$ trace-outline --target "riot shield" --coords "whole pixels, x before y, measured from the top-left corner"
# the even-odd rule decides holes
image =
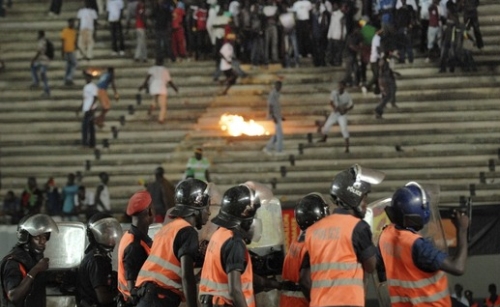
[[[438,206],[439,205],[440,189],[439,185],[435,184],[419,184],[426,192],[429,199],[430,213],[430,217],[429,221],[419,233],[423,237],[432,241],[437,248],[444,252],[447,252],[447,246]],[[391,223],[385,211],[385,207],[390,206],[392,198],[388,197],[371,203],[367,207],[367,211],[364,220],[370,225],[373,236],[373,242],[377,247],[383,227]],[[379,306],[383,307],[387,307],[391,306],[390,302],[389,293],[385,282],[380,282],[376,272],[370,275],[376,289],[379,301]]]
[[[260,183],[250,181],[243,184],[251,187],[256,193],[256,197],[260,198],[261,206],[256,213],[256,217],[262,221],[262,234],[259,242],[252,242],[248,247],[252,254],[253,269],[256,274],[264,276],[281,274],[284,258],[284,231],[281,204],[278,198],[274,196],[270,188]]]

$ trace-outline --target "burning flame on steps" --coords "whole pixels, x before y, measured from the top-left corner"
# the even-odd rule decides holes
[[[250,136],[254,136],[269,135],[269,133],[262,125],[258,124],[253,120],[245,121],[243,117],[238,115],[228,114],[226,113],[221,116],[219,121],[219,125],[223,131],[227,131],[229,135],[234,136],[239,136],[243,134]]]

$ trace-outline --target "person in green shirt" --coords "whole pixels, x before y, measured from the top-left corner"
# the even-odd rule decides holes
[[[185,178],[193,178],[205,181],[206,182],[210,182],[209,170],[210,164],[209,160],[203,157],[203,148],[196,148],[194,152],[194,157],[189,158],[188,162],[187,162],[185,174]]]

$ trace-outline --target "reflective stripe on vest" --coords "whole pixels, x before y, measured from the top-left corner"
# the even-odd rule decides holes
[[[305,245],[309,254],[311,269],[311,279],[312,283],[310,296],[311,298],[310,306],[337,306],[341,305],[354,306],[364,306],[365,302],[365,296],[363,279],[364,273],[361,265],[358,261],[352,242],[352,238],[354,229],[361,220],[351,215],[341,214],[335,213],[322,219],[307,229],[306,234]]]
[[[125,300],[127,300],[130,295],[130,290],[128,286],[128,283],[126,279],[125,269],[123,260],[124,258],[124,253],[127,247],[134,242],[135,236],[128,230],[122,237],[120,241],[118,252],[118,290],[122,293]],[[150,248],[147,243],[141,240],[140,244],[145,251],[148,256],[150,253]]]
[[[141,269],[136,282],[136,286],[139,287],[146,282],[152,282],[165,289],[170,290],[180,296],[183,301],[185,300],[182,288],[181,266],[179,261],[174,254],[174,242],[177,235],[180,230],[186,227],[193,227],[182,218],[178,218],[164,225],[156,235],[150,254]]]
[[[300,271],[304,257],[306,253],[304,242],[293,241],[290,245],[289,249],[284,260],[283,266],[282,275],[283,280],[297,284],[299,283],[300,275]],[[280,301],[280,307],[287,307],[291,306],[296,307],[308,307],[309,303],[302,292],[303,291],[289,291],[285,290],[281,292]]]
[[[485,305],[488,307],[500,307],[500,296],[498,296],[496,300],[494,301],[496,302],[491,301],[490,298],[487,298],[485,302]]]
[[[451,306],[451,299],[449,294],[447,278],[444,272],[440,271],[428,273],[421,270],[414,264],[412,256],[412,248],[415,241],[422,236],[407,230],[397,230],[394,225],[390,225],[382,231],[379,242],[379,247],[386,270],[387,281],[391,302],[393,306],[416,306],[420,307],[435,306]]]
[[[223,305],[221,304],[233,305],[233,300],[229,293],[228,276],[222,267],[221,258],[221,249],[225,242],[233,237],[233,231],[221,227],[213,234],[208,245],[201,276],[199,291],[199,295],[213,295],[212,303],[215,305]],[[253,284],[253,270],[250,256],[247,249],[245,257],[246,259],[246,269],[241,275],[241,279],[242,291],[248,307],[255,307]]]

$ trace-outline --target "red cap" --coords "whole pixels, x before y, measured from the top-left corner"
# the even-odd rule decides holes
[[[152,200],[151,196],[148,191],[144,190],[142,191],[136,192],[130,199],[127,206],[126,213],[127,215],[132,216],[148,208],[152,202]]]

